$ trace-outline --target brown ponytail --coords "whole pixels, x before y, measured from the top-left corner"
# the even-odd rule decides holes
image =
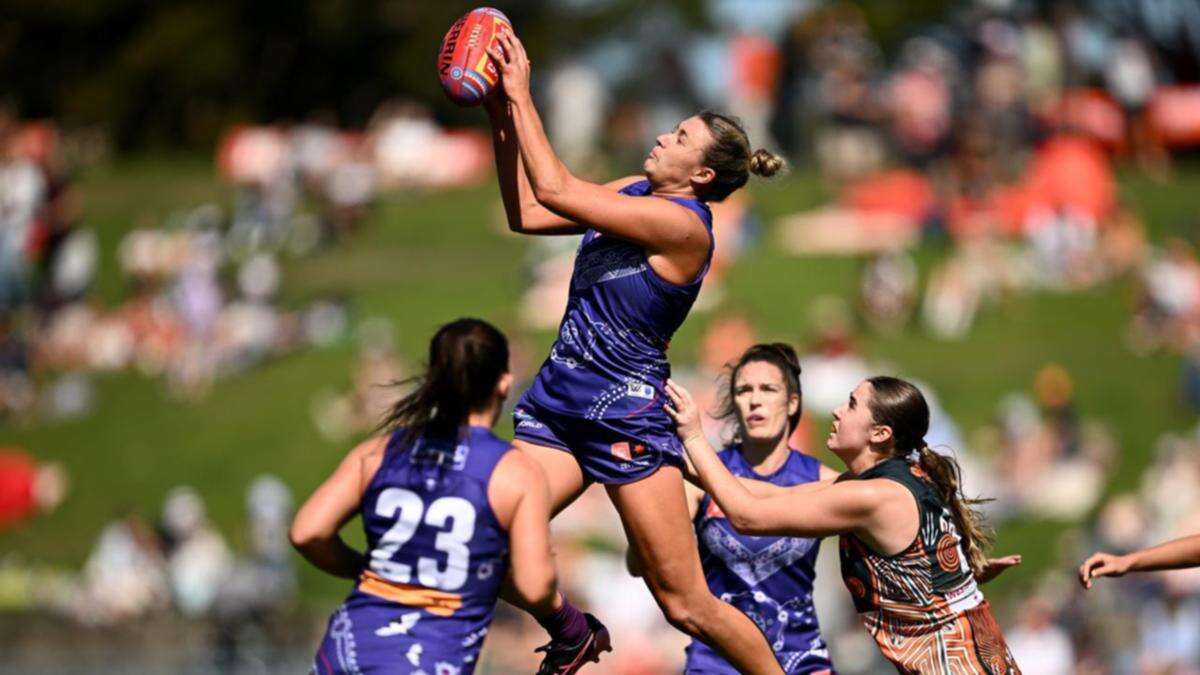
[[[881,376],[868,379],[874,389],[868,406],[876,423],[890,427],[893,434],[893,456],[912,458],[927,475],[951,513],[956,527],[962,539],[963,548],[972,572],[978,576],[986,565],[988,551],[994,541],[994,533],[984,524],[982,516],[974,507],[989,500],[983,499],[968,499],[961,493],[961,471],[955,459],[935,452],[928,447],[924,440],[929,424],[929,408],[921,392],[912,384],[898,378]]]
[[[976,575],[980,574],[986,565],[989,551],[994,541],[994,532],[984,524],[982,516],[974,507],[990,500],[984,499],[969,499],[961,494],[961,470],[956,460],[951,457],[940,454],[925,446],[918,451],[919,457],[918,464],[936,486],[943,500],[949,508],[961,536],[965,554],[972,571]]]

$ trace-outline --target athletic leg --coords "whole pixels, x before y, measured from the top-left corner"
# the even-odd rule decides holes
[[[514,439],[513,446],[536,460],[545,473],[549,484],[551,500],[551,515],[555,516],[579,497],[588,485],[578,462],[572,454],[557,448],[539,445],[520,439]]]
[[[650,476],[632,483],[607,486],[610,497],[621,517],[630,544],[641,558],[647,585],[670,623],[680,630],[707,643],[723,655],[740,673],[782,673],[781,669],[762,633],[748,617],[732,606],[717,599],[708,589],[700,563],[697,543],[689,520],[681,472],[673,466],[664,465]]]

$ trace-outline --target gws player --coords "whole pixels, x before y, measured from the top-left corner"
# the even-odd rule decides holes
[[[742,535],[734,529],[711,497],[688,484],[687,491],[700,548],[701,561],[710,590],[751,617],[767,637],[785,673],[832,673],[828,650],[819,629],[812,598],[819,538]],[[744,352],[730,370],[728,388],[720,403],[719,418],[735,423],[732,445],[716,455],[733,476],[752,480],[745,484],[755,491],[834,481],[838,474],[815,459],[791,448],[787,442],[802,418],[800,368],[795,352],[788,344],[757,344]],[[702,642],[693,641],[687,649],[686,673],[737,673],[729,663]]]
[[[354,590],[334,613],[313,664],[316,673],[410,673],[469,674],[474,670],[501,586],[510,567],[513,591],[536,616],[549,621],[561,607],[549,542],[549,493],[539,465],[491,433],[511,384],[507,340],[495,327],[477,319],[462,319],[440,327],[430,343],[428,368],[415,390],[397,403],[385,424],[391,433],[358,445],[297,512],[290,534],[293,544],[310,562],[330,574],[358,580]],[[346,546],[338,531],[356,512],[361,513],[368,549],[365,555]]]
[[[551,354],[515,410],[515,445],[539,461],[548,476],[554,513],[573,501],[591,481],[603,482],[621,517],[631,545],[644,562],[646,582],[671,624],[713,646],[743,673],[779,672],[779,667],[761,633],[747,617],[708,592],[689,522],[682,477],[683,450],[663,409],[662,388],[670,370],[664,350],[694,302],[712,257],[711,213],[705,202],[719,200],[745,184],[751,172],[770,176],[783,162],[764,150],[752,153],[742,128],[725,116],[706,113],[683,120],[674,131],[661,135],[643,165],[645,174],[600,186],[575,178],[550,147],[529,92],[529,62],[518,38],[504,31],[490,54],[500,68],[502,87],[487,105],[493,128],[500,187],[510,228],[525,234],[583,234],[572,277],[568,306]],[[573,659],[573,647],[557,640],[551,654]]]
[[[951,675],[995,675],[1020,673],[978,585],[1020,561],[1018,556],[989,560],[984,556],[988,538],[970,505],[960,494],[957,463],[928,449],[923,438],[929,423],[929,408],[917,387],[894,377],[874,377],[862,382],[836,411],[827,445],[849,469],[833,484],[815,483],[754,495],[727,470],[699,431],[697,408],[687,392],[670,382],[668,387],[680,433],[700,479],[739,532],[817,537],[839,534],[842,574],[861,618],[884,655],[902,673]]]

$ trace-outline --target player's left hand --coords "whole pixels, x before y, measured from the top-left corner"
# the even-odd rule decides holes
[[[530,62],[522,43],[511,31],[502,31],[497,34],[496,41],[487,50],[488,54],[494,61],[501,74],[501,83],[507,96],[514,99],[520,96],[528,95],[529,91],[530,69]]]
[[[1107,576],[1114,577],[1121,577],[1129,571],[1131,563],[1128,557],[1101,552],[1097,552],[1088,558],[1080,567],[1078,573],[1081,585],[1086,589],[1091,589],[1094,579]]]
[[[981,584],[990,581],[1006,570],[1021,564],[1023,557],[1019,554],[1015,554],[999,558],[989,558],[982,571],[976,575],[976,581]]]
[[[693,436],[702,434],[699,410],[690,393],[683,387],[672,380],[668,379],[664,388],[667,395],[671,400],[670,404],[664,405],[664,409],[667,413],[676,423],[676,431],[680,439],[685,441]]]

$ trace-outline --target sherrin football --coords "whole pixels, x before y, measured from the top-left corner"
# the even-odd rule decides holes
[[[495,40],[500,31],[513,31],[511,23],[503,13],[487,6],[472,10],[458,19],[450,28],[443,39],[437,61],[438,75],[442,88],[450,99],[460,106],[478,106],[483,99],[499,82],[499,71],[488,55],[486,50]]]

